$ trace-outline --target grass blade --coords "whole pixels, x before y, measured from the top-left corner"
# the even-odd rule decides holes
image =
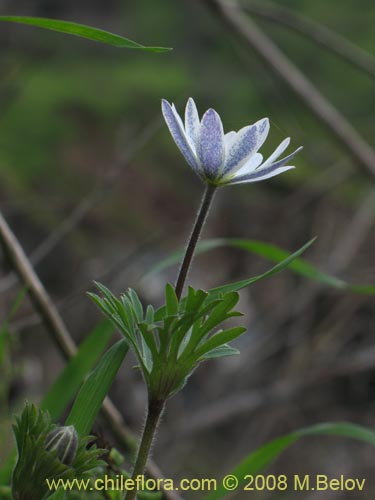
[[[74,425],[78,433],[82,435],[89,434],[104,399],[107,394],[118,371],[128,351],[128,345],[125,340],[121,340],[110,348],[102,358],[94,370],[83,384],[78,394],[71,411],[66,421],[66,425]]]
[[[217,248],[228,246],[241,249],[265,258],[273,262],[280,263],[289,257],[291,254],[277,246],[256,240],[242,239],[228,239],[223,238],[202,241],[197,246],[197,254],[201,254]],[[336,289],[341,291],[369,295],[375,295],[375,285],[369,284],[350,284],[336,277],[323,272],[305,259],[295,258],[289,265],[289,269],[295,273],[322,284]],[[151,270],[143,279],[147,279],[147,277],[156,274],[169,267],[178,263],[184,254],[182,250],[170,255],[155,265]]]
[[[244,479],[246,475],[251,475],[256,474],[263,469],[279,456],[284,450],[303,437],[315,435],[325,435],[346,437],[356,439],[375,446],[375,432],[366,428],[356,425],[348,423],[326,423],[316,425],[296,431],[276,439],[268,443],[262,447],[249,454],[230,474],[235,476],[239,480],[237,491],[249,480]],[[217,489],[207,496],[205,500],[218,500],[223,498],[232,493],[225,489],[219,480]]]
[[[320,283],[336,289],[349,291],[362,294],[375,294],[375,285],[350,284],[336,277],[323,272],[317,268],[312,264],[304,259],[298,258],[290,264],[289,269],[298,274]],[[289,256],[288,252],[276,246],[259,241],[240,239],[229,239],[222,240],[222,244],[246,250],[266,258],[274,262],[279,262]],[[220,239],[216,241],[220,246]],[[214,239],[212,243],[216,243]]]
[[[42,409],[48,410],[53,420],[57,420],[61,415],[80,387],[85,377],[93,367],[106,347],[113,334],[113,326],[109,321],[105,320],[98,325],[81,344],[77,353],[73,358],[71,358],[43,399],[41,406]]]
[[[234,291],[238,291],[251,285],[259,281],[278,273],[287,267],[297,258],[307,250],[314,242],[316,238],[314,238],[308,242],[297,251],[289,255],[286,259],[282,260],[275,266],[260,275],[254,277],[229,284],[214,288],[210,290],[210,298],[213,299],[221,295],[221,294],[230,292]]]
[[[140,50],[154,52],[165,52],[171,50],[170,48],[145,46],[119,35],[97,28],[73,22],[54,19],[36,17],[16,16],[0,16],[0,21],[9,22],[27,25],[59,32],[88,39],[94,41],[121,48],[135,49]]]

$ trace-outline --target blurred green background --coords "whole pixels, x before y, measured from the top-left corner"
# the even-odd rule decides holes
[[[29,27],[0,24],[0,207],[28,254],[34,257],[36,268],[78,343],[98,321],[100,316],[84,294],[96,278],[117,292],[134,286],[146,301],[160,303],[165,280],[174,281],[175,268],[141,282],[141,278],[157,261],[183,245],[203,187],[179,154],[160,116],[160,98],[168,98],[182,111],[188,97],[193,96],[201,112],[211,106],[220,113],[226,130],[235,130],[268,115],[272,130],[262,152],[267,155],[286,136],[292,137],[292,146],[305,146],[295,161],[297,169],[265,182],[220,190],[204,236],[257,238],[293,251],[316,234],[319,239],[306,256],[320,268],[352,282],[370,283],[374,278],[373,179],[250,47],[238,40],[202,1],[144,0],[133,1],[5,0],[0,2],[0,13],[61,18],[100,27],[149,45],[173,47],[173,52],[156,54],[119,49]],[[374,313],[369,298],[338,293],[285,273],[242,293],[241,306],[250,332],[240,340],[241,357],[201,367],[183,393],[170,402],[154,454],[167,476],[212,476],[228,470],[240,457],[268,439],[298,427],[325,420],[349,420],[365,425],[371,423],[374,380],[370,352]],[[373,80],[370,75],[308,38],[280,24],[252,15],[253,20],[370,144],[373,139]],[[10,326],[0,367],[0,464],[10,446],[10,419],[26,398],[38,401],[64,364],[30,304],[25,302]],[[371,450],[355,443],[326,438],[294,447],[275,464],[276,472],[365,475],[370,469]],[[375,44],[371,0],[332,2],[323,0],[273,1],[334,31],[369,53]],[[222,249],[198,258],[190,279],[195,286],[207,287],[254,275],[270,265],[258,258],[233,249]],[[145,395],[140,378],[129,360],[111,392],[130,425],[137,431],[143,418]],[[4,258],[0,283],[0,318],[7,314],[19,289]],[[41,257],[42,243],[54,243]],[[298,498],[291,493],[288,497],[272,494],[272,498]],[[369,498],[374,481],[362,498]],[[328,498],[347,498],[340,492]]]

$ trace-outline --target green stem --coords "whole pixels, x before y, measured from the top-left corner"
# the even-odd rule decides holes
[[[149,400],[148,412],[144,429],[135,464],[132,475],[132,479],[136,482],[138,476],[142,476],[144,473],[149,455],[151,450],[152,443],[160,418],[165,406],[165,401]],[[133,490],[128,490],[125,496],[125,500],[135,500],[138,491],[134,488]]]
[[[177,297],[180,301],[184,286],[190,267],[195,250],[197,244],[203,227],[206,220],[213,197],[217,186],[207,185],[195,223],[186,249],[184,258],[180,268],[175,288]]]
[[[216,190],[216,186],[208,185],[205,191],[197,217],[188,243],[183,261],[180,269],[175,288],[178,299],[180,299],[189,270],[198,240],[207,217],[214,194]],[[152,443],[160,418],[165,406],[165,400],[150,400],[149,404],[147,417],[132,476],[133,481],[136,483],[138,477],[143,475],[145,470],[149,454],[150,454]],[[137,493],[137,489],[126,491],[125,500],[135,500]]]

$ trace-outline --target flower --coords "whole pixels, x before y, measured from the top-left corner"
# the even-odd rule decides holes
[[[185,111],[185,123],[179,116],[174,105],[162,98],[162,110],[165,121],[174,140],[187,162],[203,181],[209,184],[217,186],[255,182],[270,178],[295,167],[287,164],[302,147],[282,159],[278,159],[290,144],[290,138],[285,138],[272,154],[264,162],[262,154],[257,152],[266,140],[269,130],[269,118],[262,119],[253,124],[244,127],[237,132],[233,131],[224,134],[223,126],[219,115],[214,109],[208,109],[200,120],[194,100],[189,98]]]

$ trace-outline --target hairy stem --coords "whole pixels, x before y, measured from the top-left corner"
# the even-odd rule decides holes
[[[136,460],[132,475],[132,479],[136,482],[138,477],[143,475],[147,464],[148,457],[150,453],[153,439],[162,413],[165,406],[165,401],[149,400],[148,412]],[[132,490],[128,490],[125,496],[125,500],[135,500],[137,493],[137,487]]]
[[[208,213],[216,188],[217,187],[208,185],[205,191],[197,217],[188,243],[183,261],[180,269],[175,288],[178,299],[180,299],[195,250],[198,241]],[[133,481],[136,483],[138,477],[143,475],[146,467],[156,429],[165,405],[165,401],[154,400],[150,400],[149,404],[147,417],[132,476]],[[127,491],[125,496],[125,500],[135,500],[137,493],[136,489]]]
[[[213,197],[216,190],[216,186],[208,185],[205,191],[201,204],[186,250],[183,261],[180,268],[175,288],[178,299],[180,299],[183,291],[184,286],[191,264],[198,241],[203,227],[206,220]]]

